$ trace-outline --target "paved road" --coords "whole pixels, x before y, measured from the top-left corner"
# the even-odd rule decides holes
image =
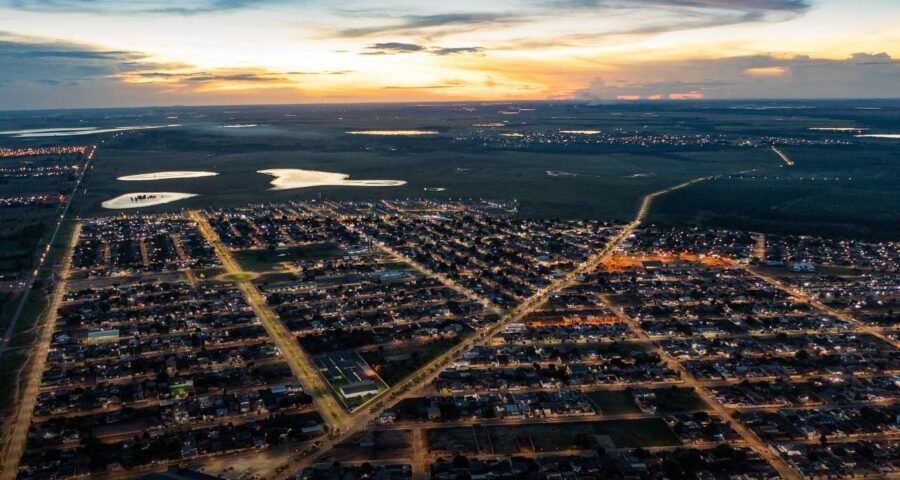
[[[74,198],[86,173],[89,169],[94,155],[96,151],[96,145],[91,145],[85,152],[86,160],[73,188],[63,208],[60,213],[52,234],[45,245],[37,266],[26,281],[27,285],[17,307],[2,339],[0,339],[0,357],[8,350],[18,322],[27,304],[33,288],[38,276],[45,264],[51,247],[55,242],[62,224],[65,219]]]
[[[333,432],[345,422],[346,412],[336,401],[321,380],[313,363],[303,350],[296,345],[293,336],[267,304],[265,299],[240,266],[233,258],[230,252],[203,216],[197,211],[191,211],[189,215],[196,222],[201,233],[214,248],[226,271],[233,278],[256,315],[260,318],[261,322],[275,345],[280,349],[292,370],[313,398],[316,406]]]
[[[655,343],[650,343],[651,347],[667,364],[673,370],[680,373],[685,386],[693,388],[700,397],[709,405],[711,410],[729,424],[732,429],[752,448],[774,467],[783,478],[790,480],[799,479],[799,475],[763,442],[747,428],[738,422],[731,419],[732,412],[717,402],[711,393],[702,387],[706,386],[692,376],[680,363]],[[626,314],[623,308],[611,306],[612,311],[624,322],[628,325],[639,338],[650,340],[637,321]]]
[[[754,233],[754,240],[753,255],[761,261],[765,261],[767,258],[767,239],[765,233]]]
[[[81,228],[81,224],[77,222],[64,255],[60,279],[55,286],[47,312],[47,318],[41,328],[41,333],[34,345],[33,355],[24,393],[7,431],[6,443],[2,452],[3,468],[0,480],[12,480],[16,478],[18,464],[25,448],[28,433],[41,384],[42,375],[45,368],[50,343],[56,320],[56,315],[63,300],[71,264],[71,259]]]
[[[773,277],[760,272],[755,269],[743,264],[734,263],[735,267],[742,268],[751,275],[769,283],[787,293],[802,301],[807,303],[823,312],[854,325],[858,331],[869,334],[893,346],[900,350],[900,342],[884,334],[882,330],[863,323],[851,315],[839,310],[835,309],[824,304],[820,301],[795,288],[785,284],[779,280]]]
[[[712,179],[712,176],[706,176],[693,179],[682,183],[650,194],[642,198],[638,212],[632,223],[635,227],[646,219],[653,201],[660,196],[685,188],[691,185]]]
[[[366,429],[383,409],[387,409],[405,399],[414,396],[424,387],[428,386],[444,367],[460,357],[475,346],[488,344],[493,336],[507,325],[521,320],[542,307],[550,295],[574,284],[579,276],[594,270],[616,250],[623,241],[631,236],[635,230],[646,217],[654,200],[660,196],[712,178],[708,176],[698,178],[649,194],[643,198],[633,221],[625,225],[602,249],[590,256],[587,260],[565,275],[555,280],[514,308],[498,321],[486,327],[465,341],[429,362],[418,370],[371,402],[375,407],[368,409],[361,409],[352,416],[352,420],[343,426],[341,434],[327,440],[323,445],[321,451],[326,452],[340,442],[342,438]],[[293,474],[296,470],[312,463],[315,458],[309,457],[299,460],[293,460],[287,470],[280,474],[274,473],[268,478],[283,478]],[[389,251],[406,262],[415,263],[397,251]],[[381,243],[356,232],[376,246]],[[441,279],[425,267],[421,267],[423,271],[435,277]],[[463,288],[458,285],[447,285],[456,288]]]
[[[784,153],[776,147],[772,145],[771,150],[779,156],[784,162],[787,166],[794,166],[795,164],[793,160],[792,160]]]

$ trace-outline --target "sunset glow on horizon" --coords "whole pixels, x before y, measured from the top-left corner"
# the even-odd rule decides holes
[[[350,1],[337,7],[325,2],[223,0],[151,1],[81,0],[0,0],[0,108],[212,104],[558,99],[653,100],[753,98],[850,98],[899,96],[900,4],[889,0],[850,2],[839,0],[546,0],[474,2],[464,1],[441,7],[421,2]]]

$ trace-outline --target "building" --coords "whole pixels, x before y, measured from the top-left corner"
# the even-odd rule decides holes
[[[374,382],[363,381],[365,382],[354,383],[346,386],[340,387],[340,392],[344,398],[348,399],[370,395],[375,395],[379,393],[378,385]]]
[[[118,340],[120,335],[118,329],[99,329],[87,332],[87,342],[91,343],[95,342],[99,342],[110,341]]]
[[[791,264],[791,270],[794,272],[798,272],[813,273],[816,271],[816,267],[814,264],[807,262],[795,262]]]

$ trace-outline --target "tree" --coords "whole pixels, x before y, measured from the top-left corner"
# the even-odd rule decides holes
[[[453,468],[462,469],[469,467],[469,461],[467,457],[463,455],[456,455],[452,461]]]

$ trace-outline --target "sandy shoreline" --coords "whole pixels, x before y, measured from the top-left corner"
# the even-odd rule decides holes
[[[197,196],[196,194],[173,192],[135,192],[126,194],[104,201],[101,206],[107,209],[128,209],[146,207],[168,203]]]
[[[203,171],[164,171],[160,172],[156,172],[123,176],[116,179],[120,181],[148,181],[173,179],[196,178],[214,176],[219,174],[215,172]]]
[[[270,182],[273,190],[280,190],[324,186],[382,187],[391,187],[405,185],[407,181],[399,180],[348,180],[349,174],[298,169],[268,169],[256,171],[259,173],[276,177]]]

